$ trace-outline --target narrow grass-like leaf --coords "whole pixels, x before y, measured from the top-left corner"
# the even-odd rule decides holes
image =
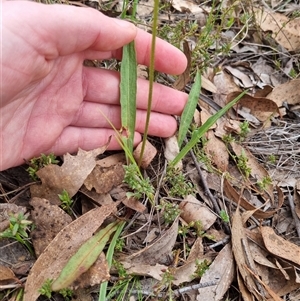
[[[148,97],[147,112],[145,125],[145,129],[143,137],[142,145],[140,155],[138,162],[138,165],[140,168],[142,160],[147,140],[151,112],[152,106],[153,86],[154,82],[155,60],[155,49],[156,45],[157,27],[158,22],[159,4],[159,0],[154,0],[153,18],[152,21],[152,32],[151,49],[150,53],[149,74],[149,88]]]
[[[127,145],[130,151],[133,151],[133,143],[135,127],[136,117],[136,104],[137,82],[137,63],[136,56],[134,40],[128,44],[123,47],[123,51],[121,67],[120,73],[121,77],[120,82],[120,94],[121,112],[121,116],[122,126],[125,130],[127,135],[124,139],[124,141]]]
[[[189,94],[188,101],[185,107],[180,120],[180,125],[178,135],[178,142],[179,148],[180,148],[186,135],[192,121],[197,104],[198,104],[199,96],[201,88],[201,77],[200,72],[198,69],[196,76],[195,81],[193,85]]]
[[[114,252],[114,249],[118,238],[119,238],[121,231],[122,231],[125,224],[125,222],[121,222],[123,223],[119,224],[117,229],[110,243],[109,247],[107,251],[106,257],[108,265],[109,269],[110,268],[112,264],[112,260]],[[106,301],[106,296],[108,281],[104,281],[106,282],[101,283],[99,294],[99,301]]]
[[[202,126],[194,131],[190,140],[175,158],[171,163],[171,166],[175,166],[179,161],[183,159],[190,150],[197,144],[199,140],[209,129],[217,120],[221,117],[234,105],[239,101],[241,97],[247,93],[247,91],[243,91],[240,95],[230,102],[220,110],[214,115],[209,118]]]
[[[51,289],[54,291],[58,291],[69,286],[83,273],[87,271],[93,264],[97,259],[100,254],[104,248],[112,233],[116,231],[121,222],[117,221],[110,224],[86,241],[70,259],[65,266],[56,280],[52,284]]]

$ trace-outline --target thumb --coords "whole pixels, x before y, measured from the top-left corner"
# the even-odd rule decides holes
[[[22,22],[21,26],[27,28],[28,32],[27,41],[33,45],[39,53],[45,55],[46,59],[52,59],[60,55],[66,55],[86,50],[103,51],[108,51],[115,50],[127,44],[134,39],[137,33],[136,27],[129,22],[108,17],[96,10],[91,8],[82,8],[65,5],[48,5],[26,1],[8,1],[3,4],[14,6],[13,13],[7,15],[10,18],[14,18],[16,22]],[[6,12],[4,7],[3,14]]]

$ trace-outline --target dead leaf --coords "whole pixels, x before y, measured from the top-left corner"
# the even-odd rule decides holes
[[[263,285],[263,286],[272,298],[273,301],[283,301],[283,299],[282,299],[274,292],[273,291],[270,287],[261,280],[259,276],[255,274],[246,266],[245,267],[249,272],[249,273],[253,275],[258,282]]]
[[[212,213],[212,211],[208,209],[206,205],[201,203],[200,201],[193,196],[189,195],[180,203],[179,207],[181,211],[180,217],[188,224],[192,222],[200,221],[201,225],[201,230],[205,231],[211,227],[215,222],[217,218],[217,216],[216,215]]]
[[[285,259],[295,263],[295,264],[300,265],[300,247],[295,244],[292,243],[277,235],[274,230],[270,227],[264,226],[265,227],[261,227],[261,230],[263,238],[265,245],[269,252],[277,256]]]
[[[72,222],[72,219],[69,215],[56,205],[51,205],[48,200],[40,198],[34,197],[29,202],[34,208],[31,212],[32,219],[35,225],[35,229],[31,231],[30,236],[32,240],[35,251],[36,256],[39,257],[40,255],[54,238],[63,228]]]
[[[18,282],[18,278],[15,275],[13,271],[9,268],[5,266],[1,265],[0,266],[0,285],[4,285],[13,282]]]
[[[200,283],[204,283],[208,282],[217,281],[217,285],[210,287],[206,287],[198,289],[197,300],[212,300],[216,301],[223,300],[224,295],[228,290],[234,278],[234,263],[231,245],[227,244],[219,253],[202,277]]]
[[[48,165],[37,172],[37,174],[42,181],[42,185],[34,185],[30,187],[31,195],[33,197],[37,197],[44,198],[50,201],[51,204],[56,205],[60,205],[60,201],[57,194],[61,194],[63,190],[66,190],[71,198],[75,195],[83,184],[88,175],[92,172],[96,164],[96,156],[104,152],[107,146],[106,146],[90,151],[86,151],[79,149],[77,156],[72,156],[69,154],[64,155],[64,162],[62,166],[54,165]]]
[[[177,138],[176,136],[174,136],[164,139],[165,143],[165,146],[164,155],[167,161],[170,162],[178,155],[180,150],[179,149]],[[180,170],[182,170],[183,164],[181,160],[175,167]]]
[[[247,240],[247,239],[244,227],[242,223],[242,218],[239,211],[238,207],[233,215],[232,222],[232,248],[234,256],[235,261],[237,265],[238,270],[243,279],[245,285],[250,292],[259,299],[259,297],[255,283],[249,271],[245,268],[248,264],[246,259],[242,242]]]
[[[122,264],[126,265],[126,269],[130,270],[135,269],[140,265],[143,265],[145,269],[144,271],[149,271],[151,270],[150,266],[158,265],[164,264],[169,261],[169,256],[172,251],[177,237],[178,231],[178,217],[172,225],[166,232],[162,234],[160,238],[155,241],[154,243],[135,253],[126,257],[121,259]],[[146,268],[148,264],[149,268]]]
[[[244,107],[248,108],[253,116],[254,116],[259,120],[263,122],[267,120],[275,113],[276,113],[280,114],[279,109],[276,103],[270,99],[268,98],[259,98],[253,97],[247,94],[245,94],[239,101],[237,105],[236,104],[236,108],[240,109]],[[241,93],[237,92],[232,92],[228,97],[229,99],[233,99],[237,97]]]
[[[112,188],[117,186],[121,184],[122,183],[124,179],[125,171],[122,163],[117,163],[116,165],[107,167],[102,167],[98,164],[87,177],[84,181],[84,184],[87,189],[91,191],[94,188],[98,194],[104,194],[109,192]]]
[[[255,210],[254,214],[253,212],[254,217],[262,219],[268,218],[274,215],[281,206],[282,206],[283,202],[283,194],[279,187],[276,187],[278,192],[280,193],[277,208],[277,210],[261,211],[263,210],[258,209],[247,201],[244,197],[241,197],[241,195],[231,184],[226,178],[224,181],[224,188],[225,194],[237,204],[240,204],[240,206],[249,211],[251,211]]]
[[[295,105],[300,103],[300,88],[299,90],[300,83],[300,79],[295,79],[280,85],[274,88],[272,92],[267,95],[267,98],[270,99],[276,103],[278,107],[282,107],[284,102],[285,102],[290,105]]]
[[[201,8],[196,4],[191,1],[185,0],[172,0],[171,5],[177,10],[181,12],[187,12],[195,14],[201,14],[205,15],[205,13],[203,9]]]
[[[140,202],[140,201],[133,197],[128,198],[126,197],[121,200],[122,202],[125,206],[134,210],[141,213],[145,212],[146,208],[147,207]]]
[[[173,87],[175,89],[180,90],[180,91],[184,89],[187,84],[190,80],[190,76],[191,58],[191,52],[190,47],[187,41],[185,41],[187,40],[183,41],[183,51],[187,59],[187,66],[184,72],[178,76],[177,80],[174,82]]]
[[[143,155],[140,165],[140,166],[145,169],[150,165],[152,161],[155,157],[157,153],[157,149],[147,140],[146,141],[145,147]],[[142,149],[142,146],[143,142],[142,142],[140,143],[139,143],[135,150],[134,149],[133,155],[137,163],[138,162],[139,162]]]
[[[222,141],[218,138],[217,138],[212,130],[209,130],[206,134],[206,136],[208,140],[205,144],[204,147],[205,153],[210,157],[212,161],[216,166],[219,169],[224,172],[226,171],[228,167],[229,155],[226,147],[223,141]]]
[[[144,276],[148,276],[158,280],[161,281],[163,275],[168,268],[168,266],[159,264],[157,263],[153,265],[140,263],[132,263],[125,261],[121,261],[122,264],[126,270],[128,274],[139,275]]]
[[[256,20],[260,26],[262,30],[267,31],[273,31],[273,37],[278,43],[289,51],[296,51],[300,50],[300,18],[296,18],[291,20],[283,14],[271,12],[261,9],[254,9]]]
[[[137,12],[138,16],[143,17],[149,15],[153,12],[154,4],[154,0],[140,0],[139,3],[139,5],[137,5]]]
[[[68,225],[61,231],[58,234],[39,257],[32,268],[28,276],[25,286],[24,298],[23,301],[35,301],[38,297],[40,295],[38,291],[39,289],[47,279],[56,279],[59,274],[69,259],[88,238],[92,236],[95,231],[100,227],[106,217],[110,215],[115,209],[116,204],[96,208],[83,215]]]

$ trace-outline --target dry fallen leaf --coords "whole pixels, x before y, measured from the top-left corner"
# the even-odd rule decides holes
[[[13,271],[9,268],[5,266],[1,265],[0,266],[0,285],[4,285],[8,284],[12,282],[16,282],[20,281],[18,279],[15,275]]]
[[[157,150],[147,139],[146,141],[145,148],[144,150],[142,159],[140,164],[142,168],[146,169],[150,164],[156,155],[157,154]],[[143,142],[141,142],[136,148],[133,153],[134,159],[135,157],[136,162],[139,162],[140,158],[140,155],[142,150],[142,146]]]
[[[271,99],[265,98],[259,98],[253,97],[247,94],[245,94],[240,100],[236,106],[240,111],[242,109],[241,108],[245,107],[250,110],[251,114],[257,118],[259,120],[263,122],[269,119],[274,113],[278,113],[279,115],[279,110],[277,104],[273,101]],[[234,92],[230,94],[229,99],[233,99],[237,97],[241,93],[237,92]]]
[[[300,247],[295,244],[292,243],[277,235],[274,230],[270,227],[264,226],[265,227],[261,227],[261,231],[265,245],[269,252],[277,256],[293,262],[298,265],[300,265]]]
[[[125,173],[122,163],[117,163],[116,165],[107,167],[102,167],[98,164],[87,177],[84,181],[84,184],[87,189],[91,191],[94,188],[98,194],[104,194],[109,192],[112,188],[117,186],[121,184],[123,182]]]
[[[165,146],[164,155],[167,161],[170,162],[179,154],[179,148],[176,135],[171,137],[167,138],[163,141],[165,141]],[[183,164],[181,160],[175,167],[180,170],[182,170],[182,168]]]
[[[42,185],[34,185],[30,187],[31,195],[33,197],[37,197],[44,198],[50,201],[51,204],[55,205],[59,205],[60,201],[57,194],[61,194],[63,190],[66,190],[71,198],[75,195],[83,184],[88,175],[92,172],[96,164],[96,156],[102,153],[106,150],[106,146],[90,151],[86,151],[79,149],[77,156],[72,156],[69,154],[64,155],[64,162],[62,166],[54,165],[48,165],[37,172],[37,174],[42,181]]]
[[[241,276],[248,291],[252,293],[258,300],[260,300],[256,285],[250,273],[245,267],[248,266],[248,258],[246,258],[245,251],[243,246],[243,242],[247,244],[247,238],[244,227],[242,222],[242,218],[239,211],[238,207],[233,215],[232,222],[232,248],[235,261],[237,265],[238,270]],[[247,296],[247,292],[245,295],[246,300],[248,300]],[[244,293],[243,296],[244,298]]]
[[[177,10],[181,12],[189,12],[195,14],[205,14],[204,10],[201,8],[196,4],[191,1],[185,0],[172,0],[171,5]]]
[[[179,207],[181,211],[180,217],[187,223],[193,222],[200,221],[201,225],[201,230],[206,230],[210,228],[214,223],[216,221],[217,217],[216,215],[212,213],[212,211],[208,209],[206,205],[201,203],[200,201],[193,196],[189,195],[180,203]]]
[[[234,267],[234,263],[231,245],[227,244],[219,253],[212,263],[209,268],[201,278],[200,283],[203,283],[217,281],[217,285],[210,287],[206,287],[198,289],[197,300],[201,301],[204,300],[212,300],[217,301],[222,300],[225,294],[229,288],[234,278],[234,274],[235,270]]]
[[[159,239],[152,244],[137,252],[122,259],[121,262],[126,265],[126,269],[130,270],[131,272],[140,265],[143,265],[145,268],[147,265],[152,266],[158,264],[164,264],[169,261],[169,256],[171,253],[175,244],[178,232],[178,219],[177,217],[172,226],[163,233]]]
[[[204,146],[204,150],[205,152],[210,158],[217,168],[224,172],[227,171],[229,160],[229,156],[226,145],[225,146],[224,142],[217,138],[212,130],[210,130],[206,133],[206,137],[208,140]]]
[[[48,200],[40,198],[35,197],[30,200],[30,205],[32,205],[34,209],[31,212],[32,219],[36,227],[31,231],[30,236],[32,240],[35,251],[36,256],[39,257],[40,255],[54,238],[63,228],[72,222],[72,218],[65,212],[61,208],[56,205],[51,205]]]
[[[115,204],[93,209],[72,222],[61,231],[58,234],[39,257],[32,268],[28,276],[25,286],[24,299],[23,301],[35,301],[40,294],[38,291],[46,280],[47,279],[56,279],[59,274],[70,258],[87,239],[92,236],[94,232],[98,229],[106,217],[110,215],[115,209]]]
[[[270,99],[276,103],[278,107],[282,107],[284,102],[285,102],[290,105],[295,105],[300,103],[300,88],[299,90],[300,83],[300,79],[295,79],[280,85],[274,88],[272,92],[267,95],[267,98]]]
[[[291,20],[283,14],[271,12],[261,9],[255,9],[255,14],[256,20],[260,26],[262,30],[267,31],[272,31],[273,37],[280,45],[284,47],[289,51],[296,51],[300,50],[300,18],[296,18]]]

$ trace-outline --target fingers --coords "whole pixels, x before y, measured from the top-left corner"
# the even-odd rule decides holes
[[[107,128],[112,129],[110,122],[118,131],[121,127],[121,116],[120,107],[116,106],[106,105],[88,102],[83,102],[77,114],[74,118],[71,124],[72,126],[90,128]],[[168,137],[174,134],[177,128],[177,124],[175,119],[171,116],[153,112],[151,114],[149,126],[149,135],[153,136]],[[145,129],[146,115],[146,111],[138,110],[136,116],[136,132],[143,133]]]
[[[84,52],[89,59],[101,59],[113,57],[121,58],[121,47],[135,39],[138,62],[148,66],[151,46],[151,35],[137,28],[132,24],[126,21],[108,17],[94,9],[88,8],[82,8],[65,5],[47,5],[26,1],[5,1],[3,4],[3,16],[6,26],[9,22],[18,35],[18,30],[22,28],[22,35],[26,36],[26,42],[34,47],[38,54],[45,56],[46,60],[56,59],[59,55],[63,56],[75,53]],[[158,71],[175,74],[182,73],[185,69],[187,62],[183,53],[179,50],[161,39],[157,39],[156,46],[155,67]]]
[[[132,24],[128,22],[107,17],[98,11],[90,8],[81,8],[65,5],[47,5],[26,1],[8,1],[3,3],[3,11],[6,18],[6,22],[12,22],[15,28],[22,28],[22,32],[26,34],[26,38],[29,44],[33,45],[39,54],[43,54],[47,60],[56,58],[60,55],[62,56],[83,51],[87,49],[98,51],[107,51],[116,50],[134,39],[137,33],[136,27]]]
[[[86,101],[106,104],[119,105],[120,96],[119,91],[119,86],[120,80],[118,72],[93,68],[84,68],[84,88],[86,92],[85,97]],[[164,114],[181,115],[188,98],[187,94],[156,83],[154,83],[154,87],[152,105],[152,111],[160,112]],[[148,81],[142,79],[138,79],[137,92],[137,109],[146,110],[147,108],[149,85]]]
[[[84,128],[74,127],[66,127],[56,142],[46,153],[53,153],[57,155],[62,155],[68,152],[73,153],[77,152],[79,148],[86,150],[90,150],[106,145],[110,141],[108,148],[108,150],[120,150],[121,148],[120,144],[116,141],[116,134],[113,130],[107,129]],[[141,140],[141,135],[135,132],[134,143],[136,146]]]
[[[187,60],[185,55],[177,48],[173,46],[167,42],[159,38],[156,39],[155,56],[155,70],[166,73],[171,74],[179,74],[183,73],[186,68],[187,64]],[[138,28],[137,33],[135,39],[135,43],[137,58],[138,63],[144,65],[149,66],[150,60],[150,56],[152,39],[152,35]],[[118,59],[121,59],[122,50],[117,50],[113,56]]]

